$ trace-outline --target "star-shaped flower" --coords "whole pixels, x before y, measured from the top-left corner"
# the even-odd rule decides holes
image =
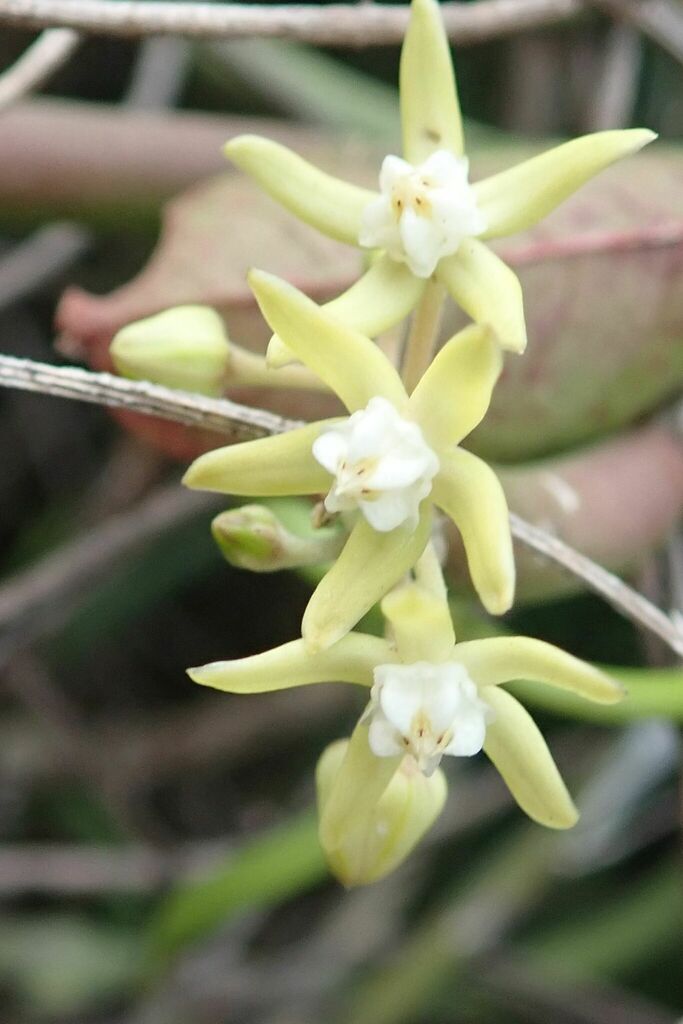
[[[200,457],[188,470],[184,483],[194,488],[255,497],[323,493],[328,511],[344,510],[356,519],[343,550],[314,592],[304,616],[301,633],[312,648],[325,648],[337,641],[415,564],[430,537],[433,504],[449,515],[460,529],[473,582],[486,608],[495,615],[507,611],[513,601],[514,565],[506,500],[494,472],[481,460],[458,445],[485,415],[501,365],[500,347],[489,328],[474,324],[457,334],[443,347],[409,397],[395,368],[371,340],[341,324],[292,286],[263,272],[251,272],[250,282],[267,322],[304,363],[337,393],[351,414],[348,418],[316,422],[285,434],[221,448]]]
[[[656,136],[646,129],[605,131],[577,138],[472,185],[468,181],[468,161],[464,155],[462,124],[450,51],[437,4],[432,0],[413,0],[410,23],[403,45],[400,68],[400,97],[404,158],[386,156],[379,176],[379,193],[352,185],[323,173],[280,144],[252,135],[238,136],[225,146],[226,155],[292,213],[333,239],[373,250],[377,255],[366,275],[326,307],[351,327],[373,338],[401,320],[416,306],[431,275],[443,284],[457,304],[475,321],[491,323],[504,348],[521,353],[527,344],[521,289],[515,273],[484,243],[531,227],[597,173],[621,157],[634,153]],[[272,365],[282,365],[292,357],[276,337],[268,350]]]
[[[405,758],[430,777],[444,756],[473,756],[482,749],[498,770],[520,807],[533,819],[549,828],[569,828],[577,821],[577,811],[538,727],[520,702],[503,687],[520,678],[547,684],[599,703],[615,703],[625,695],[621,686],[601,671],[546,642],[526,637],[497,637],[456,643],[445,593],[430,592],[420,581],[398,586],[382,601],[382,610],[390,627],[389,640],[352,631],[328,650],[312,653],[301,639],[261,654],[235,661],[218,662],[188,671],[193,681],[231,693],[252,694],[329,681],[354,683],[370,689],[370,702],[352,738],[353,756],[339,767],[334,803],[330,798],[321,822],[321,834],[330,849],[342,845],[355,820],[362,819],[371,811]]]

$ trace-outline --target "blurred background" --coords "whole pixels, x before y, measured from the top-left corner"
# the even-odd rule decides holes
[[[552,835],[525,819],[485,760],[448,765],[452,794],[436,829],[396,874],[369,888],[346,892],[328,876],[316,840],[312,771],[324,745],[350,731],[361,707],[358,693],[334,684],[248,699],[199,691],[185,677],[185,667],[256,652],[297,636],[312,580],[292,572],[256,576],[225,564],[208,527],[227,501],[181,490],[182,463],[217,439],[59,399],[2,390],[0,408],[0,1019],[11,1024],[446,1024],[675,1024],[681,1006],[680,724],[683,719],[683,671],[663,644],[635,628],[569,577],[520,549],[520,601],[503,623],[488,623],[464,583],[457,543],[449,564],[459,638],[503,629],[529,633],[624,672],[632,696],[614,709],[585,706],[521,684],[583,813],[570,834]],[[207,302],[222,311],[234,341],[261,351],[267,336],[245,287],[244,272],[253,263],[288,277],[319,300],[337,292],[358,273],[358,255],[309,232],[223,164],[220,144],[244,129],[276,137],[340,176],[372,183],[383,154],[398,150],[397,47],[328,51],[280,41],[192,42],[174,38],[138,40],[82,39],[40,94],[7,101],[0,111],[0,345],[3,354],[107,369],[107,343],[122,324],[181,302]],[[533,231],[499,245],[525,287],[531,345],[523,362],[510,359],[490,416],[472,438],[473,448],[499,464],[512,508],[627,578],[661,607],[683,615],[683,544],[677,526],[683,506],[683,72],[683,8],[672,0],[658,42],[631,25],[596,15],[455,50],[474,176],[517,161],[553,139],[609,127],[649,126],[662,136],[647,152],[608,171]],[[318,415],[321,396],[239,391],[234,397],[298,416]],[[36,36],[2,27],[0,64],[9,69]]]

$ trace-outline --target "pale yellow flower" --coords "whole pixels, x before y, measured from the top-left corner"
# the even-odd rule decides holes
[[[434,504],[454,520],[461,533],[474,585],[488,610],[499,615],[510,608],[514,592],[514,565],[507,507],[503,491],[493,471],[480,459],[458,445],[485,415],[501,365],[500,347],[488,328],[474,324],[453,337],[439,353],[409,397],[394,366],[373,342],[337,322],[291,285],[263,272],[253,272],[249,278],[264,316],[301,360],[336,392],[351,414],[349,418],[312,423],[286,434],[225,447],[201,456],[188,470],[184,482],[192,488],[256,497],[326,493],[329,509],[345,508],[356,519],[343,550],[312,596],[303,619],[302,634],[312,648],[329,647],[349,630],[416,562],[430,537]]]
[[[428,278],[433,275],[474,321],[491,323],[504,348],[521,353],[527,344],[521,289],[515,273],[486,245],[486,241],[522,231],[534,225],[596,174],[623,156],[636,152],[656,136],[646,129],[605,131],[584,136],[558,146],[470,186],[454,72],[438,5],[434,0],[413,0],[410,23],[403,45],[400,69],[400,99],[404,157],[388,156],[381,167],[378,192],[358,187],[322,172],[280,144],[252,135],[238,136],[225,146],[226,155],[288,210],[329,237],[355,246],[370,247],[377,256],[367,273],[346,292],[328,304],[328,310],[351,327],[373,338],[406,317],[419,301]],[[282,365],[293,357],[276,337],[269,348],[271,365]]]
[[[388,640],[352,631],[328,650],[312,653],[301,639],[242,660],[219,662],[188,670],[193,681],[227,692],[247,695],[324,682],[341,681],[367,687],[371,699],[348,745],[327,750],[319,767],[320,837],[332,869],[348,884],[371,881],[390,870],[407,855],[440,811],[445,794],[439,761],[444,757],[472,757],[482,749],[496,767],[520,807],[534,820],[550,828],[565,829],[577,822],[577,811],[539,729],[522,704],[505,689],[506,684],[523,678],[566,690],[588,700],[608,704],[623,698],[622,686],[601,671],[547,643],[527,637],[498,637],[456,643],[445,593],[435,593],[416,581],[397,587],[381,603],[390,631]],[[414,805],[417,793],[426,801],[422,815]],[[414,782],[416,772],[426,775],[425,784]]]

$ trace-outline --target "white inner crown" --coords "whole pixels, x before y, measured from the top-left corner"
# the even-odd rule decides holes
[[[392,404],[382,397],[373,397],[365,408],[354,413],[346,420],[323,431],[313,444],[313,457],[336,478],[323,504],[330,513],[359,509],[373,528],[381,532],[387,532],[406,522],[415,526],[418,520],[420,503],[430,492],[433,478],[439,469],[439,459],[425,441],[418,425],[401,417]]]
[[[471,756],[481,751],[484,743],[487,723],[493,719],[492,709],[479,697],[476,685],[461,664],[454,662],[439,664],[419,662],[408,665],[378,665],[374,671],[374,683],[367,715],[369,719],[369,743],[374,755],[381,757],[410,753],[424,774],[431,775],[444,755]]]
[[[359,243],[364,247],[385,249],[393,259],[407,263],[415,277],[429,278],[441,258],[455,253],[463,239],[481,234],[486,229],[486,222],[478,208],[475,193],[468,181],[468,160],[439,149],[420,165],[414,166],[397,156],[387,156],[383,162],[379,178],[381,196],[368,204],[363,212]]]

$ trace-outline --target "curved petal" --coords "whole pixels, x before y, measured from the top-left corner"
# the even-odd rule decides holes
[[[319,765],[317,773],[320,820],[319,831],[321,843],[328,853],[347,843],[352,842],[354,837],[365,832],[380,799],[400,765],[404,754],[393,757],[376,757],[371,751],[368,739],[368,725],[361,721],[356,727],[341,757],[340,763],[334,772],[324,771],[324,764]]]
[[[473,680],[480,686],[498,685],[518,680],[528,680],[570,691],[588,700],[606,704],[616,703],[624,697],[625,691],[621,684],[593,666],[548,643],[533,638],[515,637],[498,637],[464,642],[458,645],[453,656],[455,660],[464,664]]]
[[[491,329],[485,325],[471,325],[458,333],[443,346],[417,385],[408,403],[412,416],[419,424],[429,442],[438,450],[444,446],[458,443],[475,428],[484,416],[490,404],[493,388],[498,378],[502,365],[500,347]]]
[[[275,142],[253,135],[242,135],[231,140],[224,147],[224,154],[242,170],[249,175],[272,197],[296,216],[329,237],[353,245],[357,245],[362,213],[365,207],[376,198],[377,193],[337,179],[319,170],[287,148]]]
[[[463,138],[461,116],[450,50],[438,5],[434,0],[413,0],[409,25],[403,44],[400,66],[400,98],[404,157],[413,164],[423,162],[434,150],[445,149],[459,155],[463,153]]]
[[[437,272],[437,277],[446,288],[456,303],[476,322],[490,324],[503,348],[518,353],[524,352],[527,342],[522,290],[516,274],[487,246],[476,239],[466,239],[461,244],[456,254],[441,260]]]
[[[453,658],[455,638],[451,616],[447,600],[441,600],[418,584],[410,583],[393,589],[383,600],[381,606],[382,612],[391,627],[401,662],[408,664],[423,661],[438,663]]]
[[[440,453],[442,467],[434,482],[432,494],[433,500],[455,523],[461,534],[473,583],[485,607],[491,614],[502,614],[511,607],[514,595],[515,570],[507,504],[502,488],[494,472],[482,460],[461,448],[449,453]]]
[[[378,258],[363,276],[345,292],[322,307],[328,313],[332,315],[346,326],[367,336],[373,338],[395,325],[409,315],[420,299],[426,282],[414,276],[405,264],[400,263],[385,254]]]
[[[482,699],[494,710],[496,718],[487,728],[484,750],[499,772],[519,805],[532,819],[550,828],[563,829],[572,827],[578,819],[578,813],[538,727],[523,706],[506,691],[495,687],[485,687],[481,692]]]
[[[383,254],[356,283],[335,299],[320,307],[343,323],[346,327],[372,338],[389,329],[409,315],[420,299],[426,282],[414,276],[405,264],[400,263]],[[268,365],[274,368],[284,366],[296,359],[295,353],[277,335],[273,335],[269,343],[267,353]]]
[[[193,462],[183,478],[183,483],[190,488],[244,496],[265,497],[324,493],[329,489],[331,477],[312,456],[312,445],[322,430],[339,421],[332,419],[316,422],[282,434],[224,447],[206,453]]]
[[[420,520],[417,527],[401,526],[387,533],[378,533],[362,518],[358,519],[340,556],[317,587],[308,604],[302,622],[302,636],[311,650],[325,649],[339,640],[380,600],[401,577],[414,566],[429,538],[431,526],[431,506],[427,500],[422,506]]]
[[[487,222],[487,230],[481,237],[490,238],[503,236],[526,229],[539,221],[591,178],[620,158],[635,153],[655,138],[657,134],[645,129],[628,129],[590,134],[565,143],[482,181],[474,186],[480,208]]]
[[[301,292],[281,279],[261,271],[251,271],[249,281],[265,319],[295,355],[333,389],[351,412],[365,407],[372,397],[382,396],[400,408],[406,403],[406,393],[398,373],[386,357],[370,339],[344,326],[325,312]]]
[[[396,662],[397,657],[388,642],[376,637],[359,633],[350,633],[328,650],[312,653],[300,639],[254,656],[230,661],[221,661],[186,670],[191,679],[199,684],[227,692],[243,694],[269,692],[317,683],[340,681],[371,687],[373,680],[373,671],[376,664]]]

